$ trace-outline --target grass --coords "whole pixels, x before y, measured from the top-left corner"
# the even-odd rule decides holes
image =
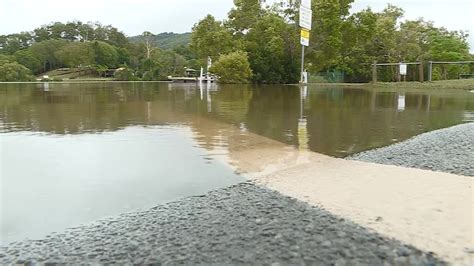
[[[372,84],[370,85],[376,87],[395,88],[404,88],[427,89],[455,89],[474,90],[474,79],[463,79],[461,80],[448,80],[428,82],[409,82],[387,83],[382,83]]]
[[[379,82],[374,84],[372,83],[310,83],[312,84],[316,84],[319,86],[329,86],[333,87],[336,86],[340,86],[357,87],[362,86],[366,88],[385,89],[453,89],[474,90],[474,79],[463,79],[461,80],[448,80],[428,82]]]
[[[115,79],[113,78],[107,78],[101,77],[95,74],[90,71],[83,71],[85,70],[79,71],[80,70],[73,68],[69,68],[71,69],[64,69],[62,70],[58,69],[47,72],[42,74],[37,77],[39,79],[46,75],[51,79],[56,80],[54,81],[59,81],[61,80],[66,82],[71,81],[112,81]]]

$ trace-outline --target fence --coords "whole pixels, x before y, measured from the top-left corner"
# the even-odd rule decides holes
[[[377,82],[377,66],[398,66],[399,68],[403,65],[419,65],[418,76],[418,80],[423,83],[424,79],[424,71],[425,71],[423,62],[416,62],[384,63],[377,63],[375,60],[372,66],[372,80],[374,83]],[[474,61],[454,61],[450,62],[446,61],[428,61],[429,66],[428,71],[428,81],[433,81],[433,65],[457,65],[474,64]],[[459,75],[459,78],[470,78],[474,75],[471,73],[464,73]],[[401,76],[398,72],[398,81],[401,81]]]
[[[437,64],[446,65],[457,65],[474,64],[474,61],[459,61],[451,62],[433,61],[429,61],[429,76],[428,80],[431,82],[433,79],[433,65]],[[472,75],[470,76],[474,75],[472,73],[470,74],[462,74],[461,73],[460,78],[461,80],[461,75]]]
[[[327,72],[310,73],[309,75],[308,82],[311,83],[343,83],[345,80],[345,73],[341,71],[325,71]]]

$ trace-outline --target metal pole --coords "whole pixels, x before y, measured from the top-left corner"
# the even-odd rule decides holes
[[[373,61],[372,70],[372,81],[373,83],[377,83],[377,61],[375,60]]]
[[[432,82],[432,73],[433,61],[429,61],[429,82]]]
[[[304,84],[304,67],[305,51],[305,47],[303,44],[302,46],[301,63],[301,68],[300,83],[303,84]]]
[[[424,82],[424,71],[423,60],[420,59],[419,68],[419,82]]]

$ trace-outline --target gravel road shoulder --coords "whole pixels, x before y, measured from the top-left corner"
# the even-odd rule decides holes
[[[70,230],[62,234],[51,235],[43,240],[19,242],[0,250],[0,264],[37,262],[44,263],[132,263],[136,264],[149,263],[178,264],[290,264],[353,265],[357,264],[381,265],[385,262],[397,265],[437,265],[445,263],[413,247],[377,234],[319,208],[314,207],[271,190],[248,183],[243,183],[231,187],[211,192],[205,195],[192,197],[158,206],[147,211],[123,215],[87,226]]]
[[[422,134],[408,140],[390,146],[361,153],[347,157],[346,159],[394,165],[438,171],[468,176],[474,176],[474,123],[469,123]]]

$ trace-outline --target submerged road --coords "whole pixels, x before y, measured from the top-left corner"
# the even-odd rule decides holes
[[[246,141],[256,144],[247,149],[235,149],[228,154],[231,165],[253,181],[158,206],[147,211],[126,214],[50,236],[42,240],[20,242],[0,250],[0,264],[35,262],[70,263],[88,263],[241,264],[322,264],[351,265],[358,264],[379,265],[385,263],[400,265],[472,264],[472,197],[473,181],[472,177],[334,158],[306,151],[300,151],[256,135]],[[458,130],[472,130],[468,125]],[[474,146],[473,139],[464,145]]]
[[[64,234],[53,235],[41,241],[30,241],[19,243],[0,253],[0,263],[87,263],[180,264],[269,264],[294,265],[298,264],[351,265],[358,264],[380,265],[384,262],[392,264],[444,264],[441,260],[436,259],[430,254],[367,230],[347,220],[283,195],[277,192],[247,183],[243,183],[229,188],[218,190],[202,196],[188,198],[156,207],[148,211],[124,215],[92,225],[71,230]]]

